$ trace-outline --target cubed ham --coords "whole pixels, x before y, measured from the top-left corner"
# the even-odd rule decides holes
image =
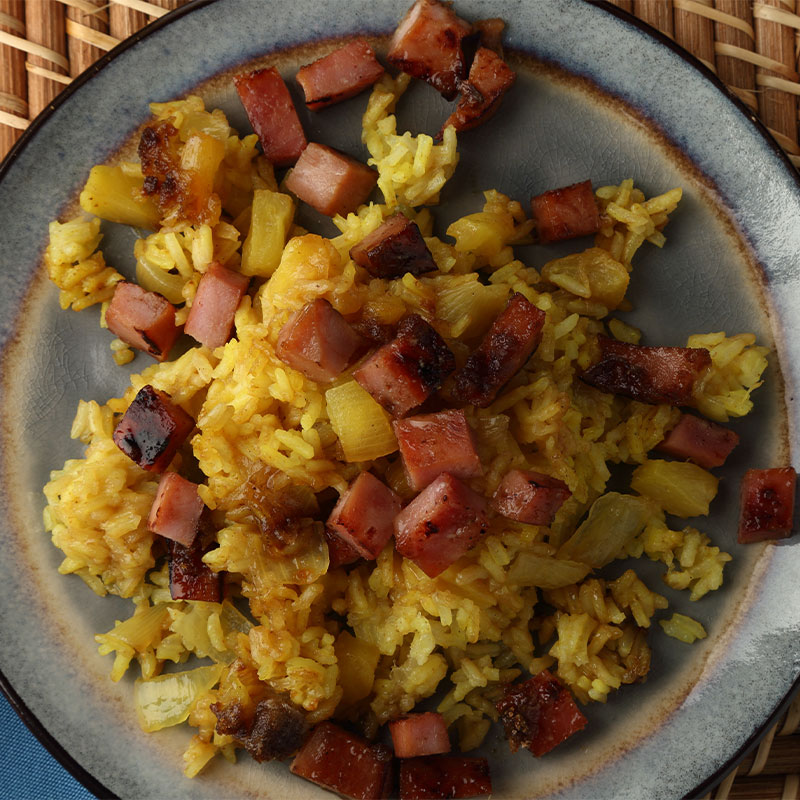
[[[471,25],[456,15],[450,5],[434,0],[417,0],[401,21],[390,42],[388,60],[394,67],[415,77],[426,81],[436,88],[446,99],[451,100],[456,96],[460,82],[467,77],[469,63],[464,51],[464,39],[472,33]]]
[[[438,712],[421,713],[411,714],[388,723],[396,757],[408,758],[447,753],[452,749],[444,717]]]
[[[258,136],[265,156],[275,166],[281,167],[290,165],[296,162],[307,145],[307,140],[288,89],[277,69],[272,67],[237,75],[234,79],[235,86],[253,129]]]
[[[417,275],[436,270],[437,266],[417,225],[401,213],[396,213],[387,219],[377,228],[351,249],[349,254],[353,261],[366,269],[376,277],[389,279],[402,277],[406,273]]]
[[[551,524],[558,510],[571,495],[569,488],[562,481],[537,472],[515,469],[508,472],[501,481],[493,497],[492,504],[495,511],[505,517],[529,524],[546,526]]]
[[[504,695],[496,705],[512,752],[516,752],[521,747],[528,748],[534,756],[542,756],[581,729],[587,724],[587,720],[577,706],[569,690],[548,671],[544,670],[525,682],[507,686]]]
[[[643,403],[685,406],[692,403],[692,393],[695,382],[711,364],[709,351],[703,348],[657,347],[628,344],[600,335],[597,340],[601,351],[601,359],[581,375],[582,380],[605,392],[623,395]]]
[[[415,313],[401,320],[396,337],[390,342],[377,350],[353,375],[360,385],[365,389],[391,414],[396,417],[401,416],[422,403],[439,388],[444,380],[455,368],[454,356],[436,330]]]
[[[357,800],[378,800],[388,797],[392,788],[393,760],[390,749],[380,745],[371,745],[363,739],[346,731],[330,722],[323,722],[317,725],[291,764],[290,771],[327,789]]]
[[[384,68],[378,61],[372,49],[364,39],[356,39],[308,65],[301,67],[296,77],[304,92],[307,106],[314,111],[353,97],[374,84],[384,74]]]
[[[538,240],[541,244],[565,240],[596,233],[600,226],[600,216],[590,180],[586,180],[569,186],[551,190],[532,198],[531,205]]]
[[[286,189],[321,213],[330,216],[338,214],[345,216],[367,200],[377,182],[378,173],[361,162],[327,146],[310,142],[285,180]]]
[[[375,476],[368,472],[362,472],[344,494],[340,497],[327,522],[327,530],[340,538],[361,557],[374,560],[378,556],[392,536],[394,519],[401,509],[401,502],[398,496]]]
[[[505,21],[501,18],[496,17],[478,20],[473,22],[473,27],[479,35],[479,43],[481,47],[485,47],[495,51],[498,55],[503,56],[502,36],[505,28]]]
[[[722,466],[739,441],[739,436],[732,430],[716,423],[690,414],[683,414],[675,427],[669,431],[661,443],[656,446],[657,450],[679,459],[689,460],[706,469]]]
[[[461,479],[468,479],[482,475],[483,471],[464,412],[460,409],[444,411],[432,414],[419,415],[396,421],[393,424],[409,485],[415,491],[421,491],[442,473],[446,472]]]
[[[169,541],[168,560],[171,596],[173,600],[187,600],[219,603],[222,599],[223,572],[216,573],[201,559],[209,550],[212,543],[204,544],[200,535],[188,547],[174,541]]]
[[[796,485],[796,472],[792,467],[785,468],[751,469],[746,472],[741,485],[741,504],[738,534],[738,542],[743,544],[772,539],[782,539],[791,535],[793,523]]]
[[[468,80],[460,86],[461,97],[455,110],[443,124],[442,130],[452,124],[459,133],[474,128],[491,118],[496,112],[504,96],[515,83],[516,75],[496,52],[486,47],[480,47],[477,51],[470,70]]]
[[[356,351],[364,345],[364,340],[324,298],[317,298],[292,316],[280,331],[276,347],[277,354],[282,361],[317,382],[327,382],[333,380],[347,367]]]
[[[113,439],[120,450],[143,469],[156,472],[164,471],[195,425],[194,419],[176,404],[172,402],[170,395],[146,384],[137,394],[114,430]]]
[[[148,519],[148,530],[189,547],[197,534],[199,521],[205,506],[198,493],[197,484],[190,482],[174,472],[167,472],[162,475]]]
[[[105,319],[107,327],[119,338],[130,346],[148,353],[159,361],[165,361],[180,332],[180,328],[175,324],[175,307],[160,294],[148,291],[133,283],[122,281],[116,285],[113,297],[106,311]]]
[[[360,559],[360,555],[354,548],[333,532],[325,528],[324,533],[324,537],[328,547],[329,557],[329,570],[354,563]]]
[[[492,793],[492,787],[488,760],[480,757],[465,757],[440,755],[408,759],[400,763],[400,800],[441,800],[469,798]]]
[[[229,339],[233,326],[235,313],[249,285],[249,277],[225,268],[217,262],[212,262],[200,279],[195,296],[184,327],[185,332],[202,344],[212,349],[224,345]]]
[[[436,577],[477,544],[488,528],[485,499],[452,475],[443,473],[414,499],[397,516],[394,523],[396,548],[401,555],[412,560],[430,577]]]
[[[540,343],[546,315],[519,293],[514,293],[505,310],[496,318],[476,351],[470,355],[463,367],[455,374],[452,395],[457,401],[483,407],[490,405],[502,388],[527,362]]]

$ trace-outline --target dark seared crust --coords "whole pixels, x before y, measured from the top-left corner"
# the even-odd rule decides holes
[[[401,213],[397,213],[387,219],[376,229],[350,250],[350,257],[358,264],[366,269],[373,275],[380,278],[398,278],[407,273],[418,275],[435,270],[437,266],[416,223],[409,220]]]
[[[143,173],[145,177],[144,190],[147,195],[156,195],[157,202],[161,211],[180,202],[185,192],[185,180],[180,170],[180,161],[178,153],[179,142],[177,129],[169,122],[163,121],[145,127],[142,132],[138,148]]]
[[[187,547],[175,541],[168,541],[168,563],[171,595],[173,600],[188,600],[212,602],[220,602],[222,598],[223,572],[215,573],[202,560],[203,556],[217,545],[215,533],[208,509],[205,508],[200,520],[198,533],[191,546]]]
[[[396,361],[411,375],[417,380],[427,395],[438,389],[446,377],[450,375],[455,368],[455,357],[437,331],[418,315],[412,314],[402,320],[398,326],[394,356]]]

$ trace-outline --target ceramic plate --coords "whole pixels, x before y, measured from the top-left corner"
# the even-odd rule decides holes
[[[743,441],[725,468],[712,516],[698,525],[734,557],[723,589],[694,604],[664,588],[673,608],[700,619],[710,636],[690,647],[653,631],[653,666],[646,684],[624,688],[588,710],[590,726],[545,758],[511,757],[499,736],[487,743],[497,798],[664,798],[681,796],[707,786],[749,745],[792,690],[800,671],[797,642],[800,629],[800,541],[742,547],[736,544],[737,486],[744,469],[797,463],[797,391],[800,371],[800,185],[777,147],[718,83],[670,46],[613,9],[573,0],[457,0],[464,17],[500,16],[509,22],[506,41],[521,78],[493,121],[460,137],[462,161],[436,215],[440,232],[454,216],[481,208],[480,191],[494,187],[522,201],[546,189],[590,178],[596,186],[631,177],[650,195],[681,184],[685,193],[662,250],[650,247],[638,257],[630,295],[636,309],[625,318],[645,331],[647,343],[682,345],[690,332],[754,332],[772,351],[766,383],[756,394],[757,412],[733,424]],[[103,400],[122,393],[128,373],[112,365],[108,333],[99,329],[97,308],[78,314],[59,311],[56,291],[38,266],[46,243],[48,221],[66,211],[94,163],[109,158],[147,117],[147,102],[181,96],[199,85],[208,105],[220,105],[241,130],[247,124],[228,79],[210,79],[278,50],[287,75],[314,56],[315,41],[360,32],[378,36],[392,31],[408,0],[350,0],[347,4],[306,0],[218,0],[169,16],[95,67],[35,123],[3,166],[0,185],[0,335],[2,339],[2,469],[0,670],[28,720],[97,792],[129,797],[265,797],[277,799],[330,796],[289,774],[285,764],[258,765],[245,756],[235,768],[220,759],[198,780],[183,778],[181,754],[191,733],[184,727],[146,736],[138,729],[131,701],[133,676],[114,685],[107,679],[112,659],[99,657],[92,637],[126,613],[127,602],[96,598],[80,579],[56,574],[60,556],[42,530],[42,488],[50,471],[81,450],[67,435],[78,398]],[[301,112],[309,137],[365,158],[359,139],[359,119],[366,100],[363,96],[315,115]],[[436,131],[447,110],[434,91],[420,85],[402,102],[401,123],[413,130]],[[134,231],[110,228],[104,249],[110,262],[131,274]],[[534,267],[570,247],[533,249],[525,256]],[[651,587],[660,588],[659,568],[644,566]],[[324,228],[331,223],[307,215],[303,223]],[[140,372],[147,358],[140,355],[129,369]]]

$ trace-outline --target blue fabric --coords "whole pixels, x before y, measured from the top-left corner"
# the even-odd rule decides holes
[[[28,729],[4,697],[0,694],[0,785],[3,797],[23,800],[92,800],[95,796],[71,776],[50,754]]]

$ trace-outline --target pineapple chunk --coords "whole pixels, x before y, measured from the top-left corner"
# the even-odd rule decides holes
[[[692,463],[686,462],[674,462],[656,459],[647,461],[635,470],[631,482],[631,487],[639,493],[656,501],[666,512],[682,518],[704,515],[708,515],[710,503],[717,494],[718,479],[708,471]]]
[[[389,454],[396,451],[398,447],[389,416],[367,391],[353,379],[330,389],[326,392],[327,409],[331,424],[340,441],[346,460],[350,462],[369,461]]]
[[[84,211],[109,221],[153,230],[158,227],[160,215],[155,203],[143,194],[143,177],[128,174],[119,166],[98,165],[92,168],[88,179],[80,196],[80,205]]]
[[[380,656],[378,647],[366,641],[356,638],[346,631],[342,631],[337,638],[334,647],[339,669],[339,682],[343,690],[340,707],[346,709],[368,696],[372,690],[376,670]]]
[[[614,258],[605,249],[594,247],[581,252],[550,261],[542,269],[542,278],[579,297],[600,303],[609,309],[616,309],[624,298],[630,278],[628,271],[622,263]]]
[[[241,270],[243,274],[269,277],[274,273],[280,263],[287,235],[293,221],[294,213],[294,204],[292,198],[288,195],[266,189],[256,189],[253,196],[252,211],[249,231],[243,247]]]

